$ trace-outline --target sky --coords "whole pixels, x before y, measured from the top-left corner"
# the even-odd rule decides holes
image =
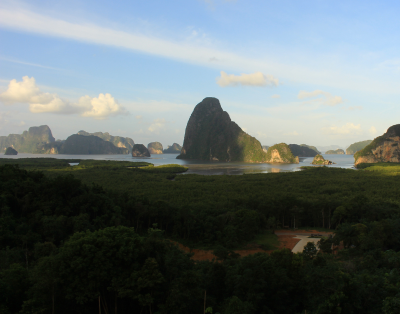
[[[0,5],[0,135],[20,134],[31,126],[48,125],[56,139],[64,139],[81,130],[89,132],[108,132],[113,135],[130,137],[137,143],[161,142],[165,146],[183,142],[187,122],[194,107],[206,97],[218,97],[222,107],[243,130],[258,139],[263,146],[282,142],[320,146],[338,145],[344,149],[355,142],[374,138],[384,133],[389,126],[400,123],[400,2],[393,1],[264,0],[177,0],[165,1],[43,0],[19,1],[1,0]]]

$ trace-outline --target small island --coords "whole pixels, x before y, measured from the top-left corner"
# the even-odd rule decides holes
[[[317,154],[314,158],[311,164],[316,165],[330,165],[335,164],[334,162],[327,160],[325,160],[323,156],[319,154]]]
[[[176,143],[173,143],[173,145],[167,145],[169,146],[165,149],[164,149],[163,153],[166,154],[180,154],[182,149],[182,146]]]
[[[5,154],[3,155],[18,155],[18,153],[15,149],[11,147],[7,147],[6,151],[5,149]]]
[[[327,154],[343,154],[344,156],[345,152],[343,149],[337,149],[335,150],[329,150],[324,153]]]
[[[152,154],[163,154],[163,147],[161,143],[159,142],[150,142],[147,147],[151,155]]]
[[[132,157],[149,157],[151,156],[149,150],[142,144],[134,144],[133,148],[132,149]]]
[[[268,150],[266,154],[267,159],[266,162],[269,163],[293,163],[298,164],[299,162],[299,158],[298,156],[294,156],[289,146],[290,145],[288,145],[284,143],[279,143],[281,144],[276,144],[268,148]]]

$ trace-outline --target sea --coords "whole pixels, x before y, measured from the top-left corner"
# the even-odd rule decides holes
[[[17,156],[4,155],[0,155],[0,158],[42,158],[73,159],[113,160],[118,161],[147,162],[154,164],[156,166],[168,164],[175,164],[184,165],[190,169],[184,174],[219,175],[237,175],[257,173],[269,173],[288,172],[301,171],[301,166],[312,166],[313,157],[300,158],[300,164],[280,164],[258,163],[228,162],[205,161],[195,160],[189,160],[175,159],[179,154],[169,154],[151,155],[151,157],[142,158],[134,157],[130,155],[64,155],[60,154],[56,155],[30,154],[19,153]],[[353,155],[327,155],[323,154],[324,158],[336,163],[327,167],[337,168],[354,169],[354,159]],[[72,166],[79,164],[71,161]]]

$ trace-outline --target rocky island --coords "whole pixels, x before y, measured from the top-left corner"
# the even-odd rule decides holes
[[[50,129],[47,125],[43,125],[38,127],[30,127],[28,131],[25,131],[21,134],[11,134],[7,136],[0,136],[0,150],[5,151],[9,146],[21,153],[41,153],[40,147],[41,145],[55,142],[55,138],[54,138]]]
[[[3,155],[18,155],[18,153],[14,148],[10,147],[9,147],[5,150],[5,154]]]
[[[163,147],[161,143],[159,142],[150,142],[147,147],[151,155],[152,154],[163,154]]]
[[[327,160],[325,160],[323,156],[319,154],[317,154],[314,158],[311,164],[316,165],[330,165],[335,164],[334,162]]]
[[[318,153],[314,150],[303,144],[301,145],[293,144],[289,144],[289,147],[293,155],[300,157],[313,157],[317,155]]]
[[[350,154],[350,155],[354,154],[358,151],[362,150],[364,148],[372,142],[372,140],[365,140],[367,141],[362,141],[351,144],[346,150],[346,154]]]
[[[89,133],[85,131],[82,130],[77,133],[79,135],[90,136],[90,135],[99,137],[105,141],[111,142],[115,146],[121,148],[125,148],[129,151],[127,153],[131,152],[134,144],[135,144],[133,140],[131,138],[127,137],[113,136],[106,132],[105,133],[101,132]]]
[[[214,161],[222,161],[227,162],[232,161],[255,162],[267,162],[267,155],[263,150],[259,141],[242,130],[235,122],[231,121],[229,114],[223,110],[217,98],[208,97],[196,105],[190,117],[186,128],[183,146],[180,155],[176,158],[183,159],[194,159]]]
[[[149,157],[151,156],[149,150],[142,144],[136,144],[133,146],[132,153],[132,157]]]
[[[344,150],[342,149],[337,149],[335,150],[329,150],[324,153],[326,154],[345,154]]]
[[[163,153],[166,154],[180,154],[182,149],[182,146],[176,143],[173,143],[173,145],[168,145],[167,149],[164,149]]]
[[[129,152],[127,148],[117,147],[113,144],[98,137],[93,135],[87,136],[77,134],[73,134],[64,141],[58,141],[47,144],[40,145],[40,152],[47,154],[76,154],[80,155],[97,154],[128,154]]]
[[[269,163],[299,163],[299,158],[298,156],[294,156],[289,146],[290,145],[288,145],[284,143],[279,143],[281,144],[276,144],[268,148],[268,150],[266,154],[266,162]]]
[[[376,138],[368,145],[363,149],[359,151],[354,154],[355,161],[355,165],[362,163],[392,162],[400,162],[400,124],[397,124],[390,127],[383,135]]]

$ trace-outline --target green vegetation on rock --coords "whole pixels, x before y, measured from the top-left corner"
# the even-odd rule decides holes
[[[331,161],[327,160],[325,160],[323,156],[319,154],[317,154],[314,158],[312,162],[312,164],[317,165],[328,165],[335,164]]]
[[[6,150],[4,155],[17,155],[18,153],[14,148],[10,147],[9,146]]]
[[[400,162],[400,124],[392,126],[388,128],[387,132],[380,136],[376,138],[369,144],[361,150],[354,154],[355,164],[358,168],[358,164],[365,163],[392,162]]]
[[[288,145],[284,143],[279,143],[281,144],[276,144],[268,148],[268,150],[266,154],[266,162],[271,163],[299,163],[299,158],[296,156],[294,156],[289,146],[290,145]]]
[[[311,149],[313,150],[318,154],[322,153],[314,146],[304,144],[300,144],[300,146],[306,147]]]
[[[366,141],[362,141],[351,144],[346,150],[346,154],[354,154],[359,151],[366,147],[368,145],[373,141],[371,140],[364,140]]]
[[[235,122],[231,121],[229,114],[222,109],[218,99],[209,97],[205,99],[197,105],[193,111],[187,124],[183,147],[180,155],[176,158],[185,159],[192,159],[222,161],[266,162],[266,154],[262,149],[260,142],[243,131]]]
[[[301,145],[293,144],[289,144],[289,147],[294,156],[303,157],[313,157],[318,154],[317,153],[315,150],[308,147],[303,144]]]

